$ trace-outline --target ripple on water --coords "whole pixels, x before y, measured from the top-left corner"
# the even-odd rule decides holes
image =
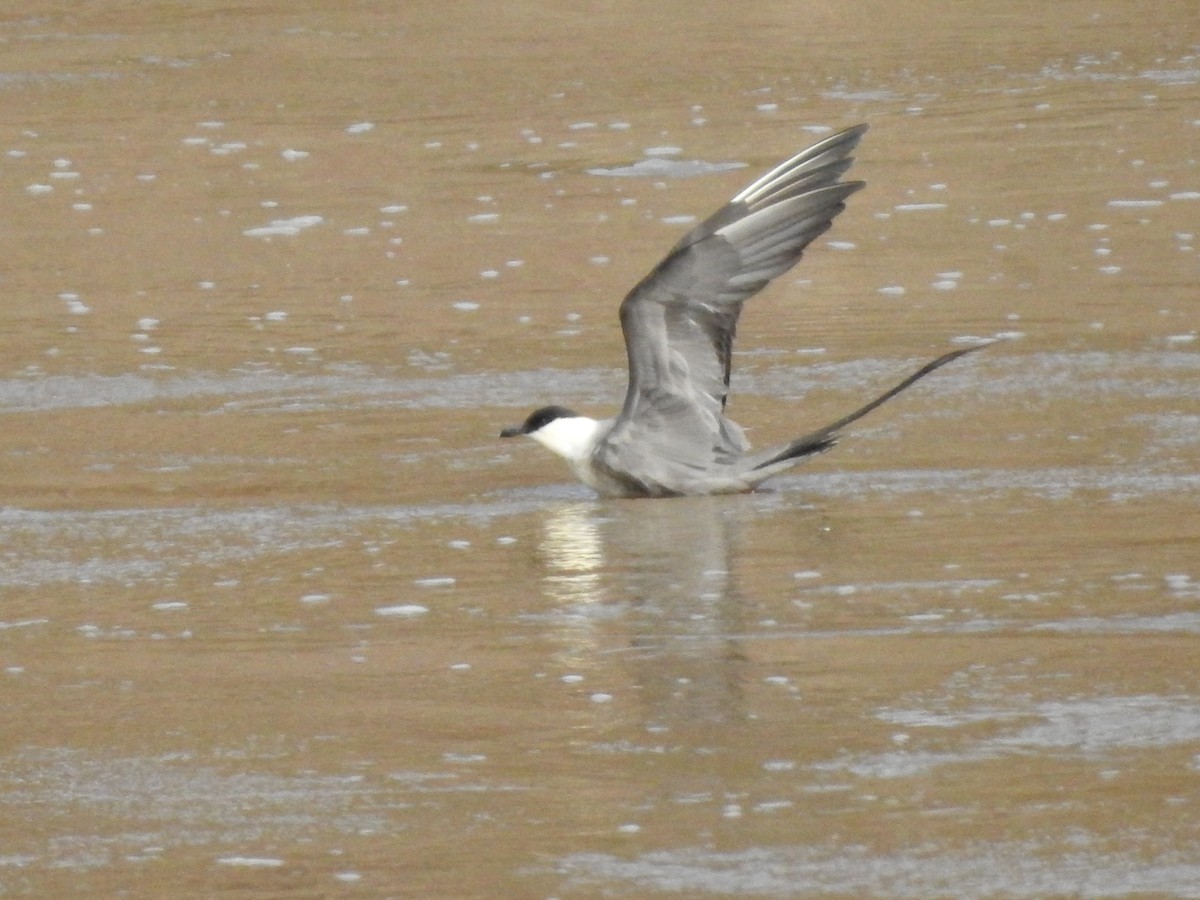
[[[153,377],[145,374],[40,376],[0,379],[0,413],[126,405],[224,395],[226,408],[284,408],[345,408],[350,401],[358,408],[475,409],[488,406],[524,408],[549,387],[578,404],[615,405],[625,390],[625,372],[616,368],[544,369],[511,372],[449,373],[442,377],[405,378],[366,374],[295,374],[281,370]],[[1200,368],[1200,355],[1179,348],[1147,352],[1029,353],[1010,361],[995,353],[987,362],[986,376],[971,368],[946,369],[922,385],[924,390],[987,396],[1018,396],[1030,400],[1125,396],[1143,399],[1193,399]],[[856,393],[903,370],[906,361],[867,359],[848,362],[756,367],[736,373],[736,392],[788,398],[816,389]],[[287,313],[280,310],[264,314],[269,321],[286,321]],[[433,355],[425,363],[434,370],[442,363]]]
[[[252,853],[265,830],[298,839],[331,829],[349,836],[383,828],[395,810],[388,799],[358,775],[228,773],[197,763],[184,754],[144,757],[100,758],[78,750],[27,748],[3,758],[0,779],[7,807],[14,812],[38,807],[71,810],[80,823],[72,828],[71,838],[39,844],[39,862],[56,867],[81,870],[112,865],[113,847],[139,851],[150,845],[163,848],[219,843],[224,849],[244,843],[247,852],[224,855],[227,865],[274,866],[273,859]],[[90,834],[86,822],[97,823]]]
[[[600,884],[610,891],[623,882],[632,889],[695,896],[795,896],[797,885],[804,885],[805,893],[925,899],[932,896],[1041,898],[1046,896],[1119,897],[1139,893],[1200,898],[1200,861],[1194,853],[1176,854],[1140,848],[1134,834],[1119,852],[1101,836],[1077,829],[1066,843],[1052,840],[992,841],[964,848],[941,848],[931,841],[918,849],[879,854],[866,847],[825,844],[750,849],[725,854],[692,846],[639,854],[576,853],[559,858],[554,868],[572,890]]]

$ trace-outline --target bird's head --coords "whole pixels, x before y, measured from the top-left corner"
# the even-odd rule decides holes
[[[503,438],[527,435],[557,454],[567,459],[583,459],[589,454],[595,445],[599,423],[594,419],[580,415],[569,409],[554,404],[534,410],[521,425],[503,429],[499,435]]]

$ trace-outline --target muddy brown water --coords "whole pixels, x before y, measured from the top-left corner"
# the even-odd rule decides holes
[[[0,412],[0,893],[10,896],[586,897],[591,896],[1200,896],[1200,19],[1181,2],[885,4],[493,3],[28,4],[0,15]],[[1011,339],[943,371],[855,427],[840,446],[754,496],[655,502],[600,502],[530,443],[498,443],[494,434],[546,401],[604,415],[624,389],[616,302],[686,227],[767,167],[836,127],[870,122],[854,173],[869,184],[800,266],[754,302],[742,319],[731,409],[758,444],[787,438],[839,415],[957,341],[1001,335]]]

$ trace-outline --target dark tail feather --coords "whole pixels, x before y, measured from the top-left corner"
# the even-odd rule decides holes
[[[754,469],[761,469],[783,461],[821,452],[830,448],[836,443],[840,430],[866,415],[928,374],[960,357],[990,345],[990,343],[976,345],[948,352],[932,361],[878,397],[857,410],[829,425],[801,437],[787,445],[784,449],[765,461],[756,465]]]

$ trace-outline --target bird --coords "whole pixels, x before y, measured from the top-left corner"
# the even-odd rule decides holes
[[[777,165],[684,235],[665,256],[625,297],[618,312],[628,357],[628,387],[618,415],[600,421],[559,405],[544,406],[531,412],[521,425],[502,429],[500,437],[528,436],[563,458],[576,476],[603,498],[656,498],[749,492],[809,456],[832,448],[845,428],[936,369],[987,344],[974,344],[944,353],[856,411],[783,445],[752,452],[742,428],[726,416],[735,331],[744,302],[798,262],[807,246],[828,230],[849,196],[866,186],[864,182],[840,180],[854,162],[852,154],[868,127],[863,123],[833,134]]]

